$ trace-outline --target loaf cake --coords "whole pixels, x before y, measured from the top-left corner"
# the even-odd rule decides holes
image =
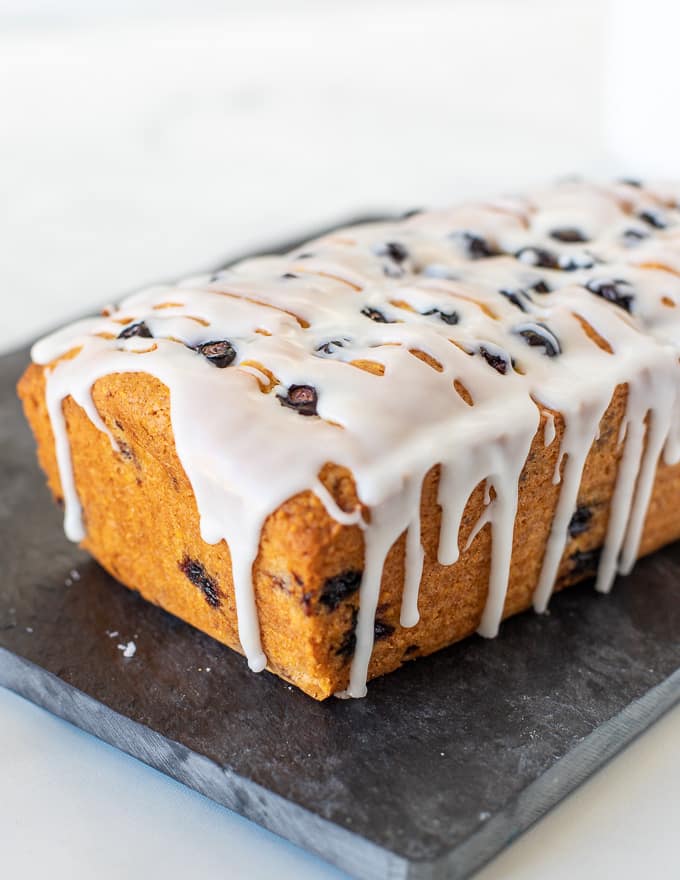
[[[474,633],[495,637],[503,618],[529,608],[545,611],[553,591],[591,576],[602,593],[642,555],[680,537],[680,209],[680,186],[625,181],[599,185],[571,180],[531,193],[336,230],[285,255],[251,258],[220,272],[143,290],[38,342],[18,387],[51,491],[65,509],[65,531],[126,586],[246,656],[254,672],[267,668],[313,697],[364,696],[368,680]]]

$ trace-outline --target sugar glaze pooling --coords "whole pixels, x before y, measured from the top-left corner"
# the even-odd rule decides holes
[[[596,588],[608,592],[617,571],[628,572],[635,561],[658,460],[680,461],[679,363],[680,333],[680,186],[598,185],[568,182],[532,194],[416,215],[405,220],[340,229],[284,256],[249,259],[220,273],[142,290],[102,317],[77,322],[35,344],[31,355],[37,363],[48,364],[47,397],[65,502],[65,530],[71,541],[83,540],[84,531],[61,404],[70,395],[117,446],[91,400],[95,380],[112,373],[145,371],[168,386],[176,450],[196,496],[204,541],[227,541],[231,554],[241,646],[255,672],[265,668],[252,582],[252,569],[264,520],[288,498],[311,489],[338,523],[360,525],[365,538],[365,558],[348,697],[365,695],[383,567],[389,548],[406,531],[406,561],[401,626],[416,626],[423,555],[419,532],[422,482],[432,467],[441,465],[438,498],[443,513],[437,561],[448,566],[458,561],[461,518],[472,491],[485,482],[485,508],[467,543],[488,523],[493,537],[489,592],[478,632],[490,638],[498,633],[507,590],[520,476],[544,410],[543,442],[549,447],[556,440],[553,412],[561,413],[565,423],[555,481],[562,485],[534,602],[538,612],[547,608],[576,506],[584,463],[616,386],[629,385],[620,443],[624,444]],[[349,468],[370,518],[340,509],[318,476],[327,461]],[[228,340],[236,352],[233,362],[221,369],[195,349],[205,342]],[[315,415],[303,415],[277,398],[293,398],[295,385],[316,391]],[[641,219],[650,208],[664,220],[661,230]],[[119,338],[121,330],[142,322],[145,334]],[[74,358],[56,360],[78,348]]]

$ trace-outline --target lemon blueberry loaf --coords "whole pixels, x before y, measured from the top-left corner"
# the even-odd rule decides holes
[[[19,389],[51,490],[65,508],[65,530],[125,585],[245,655],[253,671],[268,668],[316,698],[365,695],[367,680],[473,633],[494,637],[503,618],[532,606],[544,612],[553,591],[592,575],[602,593],[641,556],[680,536],[680,209],[680,186],[629,181],[610,184],[566,182],[530,194],[407,216],[403,220],[339,229],[284,256],[252,258],[218,273],[142,290],[96,318],[79,321],[37,343]]]

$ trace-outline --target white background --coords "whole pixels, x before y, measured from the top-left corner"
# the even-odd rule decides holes
[[[680,175],[677,51],[680,10],[662,0],[431,0],[191,2],[151,0],[0,0],[0,352],[34,337],[38,332],[141,284],[208,266],[228,255],[361,211],[418,206],[520,187],[564,173]],[[0,689],[0,839],[3,878],[149,878],[339,878],[335,870]],[[680,714],[678,708],[483,872],[482,878],[678,877],[677,830],[680,824]]]

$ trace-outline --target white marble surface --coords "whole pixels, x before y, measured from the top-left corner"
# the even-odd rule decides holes
[[[677,164],[672,115],[661,112],[670,88],[656,89],[659,71],[673,71],[672,28],[662,18],[665,0],[648,0],[643,11],[631,0],[573,0],[548,4],[535,0],[441,0],[323,3],[311,0],[238,2],[133,0],[92,4],[86,0],[0,0],[0,352],[135,285],[207,266],[224,256],[359,210],[417,205],[510,188],[562,173],[672,173]],[[329,878],[341,876],[323,863],[0,689],[0,841],[3,878],[117,878]],[[676,709],[480,874],[485,880],[551,878],[678,878],[677,837],[680,809],[680,709]],[[632,93],[648,127],[659,121],[659,137],[642,138],[620,106]],[[660,38],[667,51],[654,52]]]
[[[31,880],[48,876],[53,880],[145,880],[149,878],[217,880],[226,877],[236,880],[339,880],[346,875],[153,770],[0,688],[0,842],[2,846],[2,876],[8,880]],[[477,875],[482,880],[571,880],[575,877],[592,878],[675,880],[680,874],[677,833],[680,798],[680,764],[677,745],[680,737],[680,710],[679,706]]]
[[[64,318],[129,288],[214,262],[224,255],[367,208],[414,206],[511,188],[554,175],[606,168],[601,128],[598,73],[602,51],[602,17],[599,0],[579,0],[563,5],[564,40],[557,44],[536,41],[535,28],[554,26],[539,0],[421,0],[415,9],[403,0],[317,4],[310,0],[281,4],[266,0],[253,0],[247,6],[231,2],[232,15],[124,17],[113,12],[42,27],[29,17],[0,30],[0,294],[4,312],[0,346],[7,347]],[[577,64],[570,44],[578,39],[583,50]],[[577,126],[568,108],[578,102]],[[16,7],[25,0],[0,0]]]

